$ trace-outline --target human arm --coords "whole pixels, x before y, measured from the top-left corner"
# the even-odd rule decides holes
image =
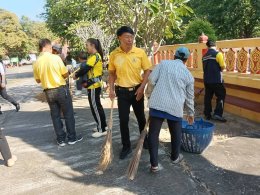
[[[0,74],[1,78],[0,76],[1,82],[1,88],[5,88],[5,73],[2,63],[0,63]]]
[[[66,67],[63,62],[61,58],[57,56],[57,62],[59,65],[61,74],[64,79],[66,79],[69,75],[68,69]]]
[[[36,61],[33,65],[33,69],[34,77],[35,80],[38,84],[41,83],[41,82],[37,68],[37,64]]]
[[[88,73],[88,71],[92,69],[95,65],[101,58],[99,55],[100,54],[95,54],[97,55],[93,55],[88,58],[86,62],[83,62],[80,66],[80,70],[76,72],[75,77],[76,78],[81,77],[79,76],[83,76]]]
[[[92,67],[87,64],[85,63],[87,62],[83,62],[80,66],[80,69],[75,73],[75,77],[73,78],[77,79],[77,78],[82,76],[86,74],[87,74],[87,73]]]
[[[187,119],[189,124],[192,124],[194,121],[194,112],[195,114],[194,109],[194,79],[192,78],[193,79],[188,79],[190,80],[187,85],[186,88],[186,97],[185,104],[188,110],[188,112]]]
[[[64,79],[68,78],[69,76],[69,72],[66,73],[62,75]]]
[[[154,86],[155,86],[159,78],[160,73],[162,65],[160,64],[159,64],[155,66],[151,73],[149,77],[149,82]]]
[[[6,86],[5,81],[6,77],[5,79],[5,74],[1,74],[1,81],[2,79],[1,84],[1,88],[5,88]]]
[[[219,64],[222,72],[225,68],[225,63],[223,54],[220,52],[219,51],[216,57],[216,60]]]
[[[142,98],[144,94],[144,90],[146,85],[148,81],[148,78],[151,72],[149,69],[147,70],[145,70],[144,73],[143,80],[140,86],[137,90],[135,94],[136,96],[136,100],[138,101]]]
[[[144,51],[141,52],[143,52],[142,55],[142,59],[141,66],[144,72],[143,74],[143,78],[142,82],[140,86],[137,90],[135,94],[136,95],[136,99],[137,101],[141,100],[144,94],[144,90],[147,83],[148,83],[148,79],[151,72],[151,63],[148,58],[148,57]]]
[[[112,101],[116,96],[115,91],[115,85],[116,75],[116,71],[114,70],[109,70],[109,87],[110,89],[109,96]]]

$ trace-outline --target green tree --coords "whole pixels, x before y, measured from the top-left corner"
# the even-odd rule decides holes
[[[103,29],[110,34],[115,34],[116,29],[122,25],[127,25],[132,26],[136,34],[137,45],[145,47],[148,52],[152,45],[154,40],[160,41],[159,40],[166,36],[173,36],[171,29],[174,28],[179,28],[182,22],[182,17],[193,12],[187,5],[188,0],[144,0],[140,1],[134,0],[124,0],[120,1],[114,0],[47,0],[45,17],[46,17],[48,26],[54,31],[65,38],[70,39],[68,30],[71,25],[80,21],[98,20]]]
[[[86,20],[92,19],[91,15],[90,17],[90,12],[88,8],[89,6],[89,1],[87,0],[47,0],[45,6],[45,13],[43,13],[43,17],[45,17],[47,25],[52,31],[60,37],[64,37],[62,38],[67,39],[76,38],[70,32],[69,30],[70,26],[81,21]]]
[[[28,38],[25,44],[26,50],[29,52],[33,52],[38,51],[38,43],[39,39],[46,38],[50,39],[51,40],[57,39],[57,36],[50,31],[47,26],[45,22],[38,22],[30,20],[28,17],[24,16],[22,16],[20,23],[24,32],[25,32]]]
[[[198,37],[203,33],[207,35],[209,39],[214,40],[218,39],[217,38],[215,34],[215,31],[212,26],[209,22],[201,19],[196,19],[192,21],[191,21],[188,25],[185,31],[185,35],[184,42],[189,43],[199,42],[198,41]]]
[[[27,39],[27,35],[25,33],[22,29],[21,25],[20,25],[18,17],[14,14],[5,10],[1,9],[0,10],[0,55],[3,56],[5,55],[16,56],[21,53],[25,53],[25,48],[23,47],[25,44]]]
[[[254,37],[258,34],[260,23],[260,0],[226,0],[220,1],[210,0],[206,1],[202,0],[190,0],[189,5],[193,8],[196,15],[201,18],[206,19],[211,23],[216,31],[218,38],[223,39],[248,38]]]

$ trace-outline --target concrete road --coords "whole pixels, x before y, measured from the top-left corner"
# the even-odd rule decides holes
[[[17,164],[11,168],[6,167],[0,156],[0,195],[24,194],[28,195],[41,194],[149,194],[259,194],[260,190],[260,131],[259,124],[255,123],[229,115],[228,116],[231,120],[237,119],[236,123],[247,124],[245,131],[232,137],[228,136],[222,136],[221,131],[226,133],[231,121],[223,129],[223,124],[217,124],[218,132],[209,148],[201,155],[197,155],[183,152],[185,159],[180,165],[175,166],[171,164],[168,156],[169,150],[169,134],[166,128],[162,130],[159,154],[161,171],[157,174],[150,174],[149,169],[149,156],[148,151],[144,150],[141,159],[137,176],[134,181],[127,180],[126,171],[129,162],[132,156],[124,160],[119,160],[118,156],[121,148],[118,115],[117,111],[114,112],[113,139],[113,145],[114,157],[112,165],[101,175],[96,175],[96,168],[99,160],[101,147],[104,138],[95,139],[91,137],[92,129],[96,126],[91,114],[86,95],[74,99],[74,104],[77,132],[83,134],[84,140],[72,146],[58,147],[55,140],[49,109],[47,103],[39,101],[36,97],[41,92],[41,88],[36,85],[32,77],[31,66],[25,66],[20,68],[8,69],[8,92],[21,102],[21,111],[16,113],[13,107],[0,98],[1,103],[4,113],[0,118],[0,127],[3,127],[13,154],[18,156]],[[135,148],[139,136],[136,122],[132,113],[132,117],[130,123],[132,147]],[[109,116],[110,99],[102,99],[107,117]]]

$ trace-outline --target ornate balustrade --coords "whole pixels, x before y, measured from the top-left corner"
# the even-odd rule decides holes
[[[225,83],[227,89],[226,110],[244,117],[260,122],[260,38],[254,38],[250,39],[242,39],[222,41],[217,41],[217,47],[219,51],[223,53],[226,65],[226,69],[223,72]],[[160,47],[158,51],[154,56],[154,60],[155,64],[159,63],[162,60],[172,59],[177,48],[183,46],[189,48],[191,55],[186,64],[196,80],[195,84],[195,88],[199,90],[203,88],[202,56],[208,51],[205,43],[190,43],[188,44],[168,45]]]

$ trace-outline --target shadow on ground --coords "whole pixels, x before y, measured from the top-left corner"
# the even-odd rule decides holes
[[[260,181],[260,176],[249,175],[223,169],[214,165],[201,155],[196,155],[185,153],[185,160],[181,165],[177,166],[171,165],[168,155],[169,150],[169,143],[162,143],[159,151],[160,165],[163,169],[157,174],[153,174],[149,173],[149,156],[148,151],[144,150],[139,167],[138,175],[134,181],[128,181],[126,177],[126,171],[130,158],[123,160],[118,160],[118,155],[121,149],[118,117],[116,111],[114,115],[113,148],[115,156],[112,164],[108,170],[102,175],[96,175],[96,169],[99,158],[103,138],[95,139],[91,137],[91,131],[95,126],[89,109],[75,108],[77,131],[85,136],[83,142],[78,143],[74,146],[58,147],[55,142],[53,130],[48,110],[40,110],[36,112],[23,112],[19,113],[19,120],[9,120],[5,126],[5,132],[7,136],[15,138],[19,143],[12,145],[20,159],[17,166],[21,168],[18,172],[18,178],[23,179],[22,172],[26,172],[25,177],[31,178],[33,186],[36,178],[40,180],[49,179],[56,188],[44,189],[47,192],[54,193],[61,192],[62,189],[58,187],[60,183],[70,181],[70,188],[66,194],[85,192],[79,191],[82,189],[74,189],[73,183],[78,183],[88,187],[90,194],[113,194],[117,193],[152,194],[214,194],[216,193],[223,194],[256,194],[260,189],[259,185]],[[130,123],[132,144],[134,149],[138,138],[138,129],[135,121],[131,120]],[[37,193],[43,190],[32,188],[28,192]],[[110,110],[106,109],[107,117]],[[34,158],[29,162],[30,156]]]

